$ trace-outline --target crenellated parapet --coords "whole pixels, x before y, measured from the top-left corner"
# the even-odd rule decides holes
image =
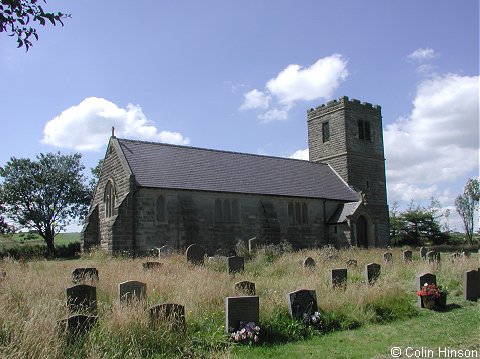
[[[346,96],[342,96],[337,100],[332,100],[327,102],[327,104],[323,104],[314,108],[307,110],[307,116],[308,120],[312,119],[321,115],[325,115],[327,113],[339,110],[340,109],[346,107],[353,109],[357,108],[361,111],[370,110],[373,112],[381,113],[381,106],[377,105],[373,105],[367,102],[362,102],[356,99],[350,99]]]

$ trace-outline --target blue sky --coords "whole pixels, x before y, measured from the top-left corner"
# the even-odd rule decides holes
[[[44,8],[71,14],[64,27],[46,27],[38,30],[40,38],[28,52],[16,48],[16,41],[4,35],[0,36],[1,119],[0,167],[11,157],[34,157],[37,153],[50,151],[81,152],[87,168],[93,167],[103,155],[113,124],[117,136],[268,155],[306,158],[307,140],[306,110],[344,95],[382,106],[389,201],[405,205],[412,199],[425,205],[434,195],[446,210],[462,190],[467,178],[479,176],[479,4],[477,0],[452,1],[448,0],[398,1],[373,0],[317,1],[118,1],[51,1]],[[458,231],[461,227],[452,212],[452,222]]]

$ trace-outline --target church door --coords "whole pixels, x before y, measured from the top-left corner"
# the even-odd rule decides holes
[[[356,224],[357,245],[357,246],[367,248],[368,246],[368,224],[364,216],[361,216],[357,219]]]

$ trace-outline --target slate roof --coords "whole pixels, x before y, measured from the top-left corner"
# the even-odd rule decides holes
[[[358,201],[359,195],[349,187],[343,181],[328,165],[299,160],[191,147],[122,139],[117,139],[121,149],[139,186],[145,187],[222,192],[314,198],[334,199],[344,201]]]

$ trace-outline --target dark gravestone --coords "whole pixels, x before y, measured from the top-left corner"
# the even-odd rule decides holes
[[[381,266],[378,264],[374,263],[370,263],[365,265],[365,275],[366,283],[368,284],[372,284],[377,280],[380,275],[381,271]]]
[[[393,256],[391,252],[385,252],[383,255],[384,263],[387,265],[392,264],[393,260]]]
[[[357,260],[353,259],[348,259],[346,263],[348,267],[358,268],[357,267],[358,263]]]
[[[147,271],[149,270],[153,270],[160,269],[163,265],[162,263],[154,261],[148,261],[150,262],[146,262],[142,263],[143,270]]]
[[[67,306],[70,314],[80,313],[84,313],[92,315],[95,315],[97,311],[96,287],[88,285],[83,284],[79,284],[66,289],[67,301]]]
[[[250,254],[254,254],[256,252],[257,248],[258,242],[256,238],[257,237],[255,237],[248,240],[248,249]]]
[[[186,331],[185,310],[184,306],[178,304],[168,303],[154,306],[149,308],[149,312],[150,324],[153,329],[158,329],[163,325],[167,325],[170,330],[175,331]]]
[[[61,320],[57,322],[62,333],[62,334],[66,335],[68,343],[70,344],[74,343],[77,337],[86,333],[96,324],[98,320],[98,316],[93,316],[77,314],[78,315],[72,315],[65,319]]]
[[[302,289],[287,294],[288,307],[289,313],[292,319],[303,319],[304,314],[311,315],[318,311],[317,301],[316,294],[315,290],[308,290]]]
[[[412,258],[413,254],[411,250],[406,250],[404,251],[403,252],[403,258],[404,262],[411,262],[412,260]]]
[[[233,257],[228,257],[227,260],[228,273],[231,274],[239,273],[244,271],[244,259],[243,257],[231,256]]]
[[[242,281],[235,284],[235,291],[237,295],[247,295],[252,296],[256,294],[255,285],[255,283],[247,281]]]
[[[99,278],[98,270],[95,268],[77,268],[72,271],[72,281],[74,284],[78,284],[86,282],[98,282]]]
[[[186,255],[187,261],[193,264],[198,265],[203,265],[204,263],[205,252],[204,248],[196,244],[193,244],[188,247],[186,251]]]
[[[427,258],[429,263],[437,263],[437,265],[440,261],[440,253],[435,251],[430,251],[428,252],[427,253]]]
[[[303,262],[303,267],[307,269],[312,269],[314,268],[316,264],[314,259],[310,257],[307,257]]]
[[[425,259],[427,259],[427,255],[428,249],[425,247],[420,247],[420,255],[421,259],[427,260]]]
[[[479,272],[476,270],[471,270],[464,273],[464,299],[470,301],[477,301],[480,297],[480,283]]]
[[[436,279],[436,275],[429,273],[425,273],[421,275],[416,277],[416,287],[417,291],[420,291],[422,286],[431,284],[437,284]],[[417,302],[419,307],[422,308],[424,307],[422,299],[422,297],[418,296],[418,302]]]
[[[259,323],[259,296],[239,296],[237,297],[226,297],[225,301],[226,321],[226,332],[228,333],[233,332],[239,330],[240,326],[240,321],[246,324],[250,322]]]
[[[135,281],[127,281],[119,284],[118,287],[119,303],[130,303],[133,301],[146,301],[146,284],[141,282]]]
[[[172,247],[168,245],[164,245],[158,249],[160,259],[161,258],[166,258],[173,254],[174,251]]]
[[[330,284],[332,288],[346,288],[347,282],[347,269],[332,269],[330,275]]]

